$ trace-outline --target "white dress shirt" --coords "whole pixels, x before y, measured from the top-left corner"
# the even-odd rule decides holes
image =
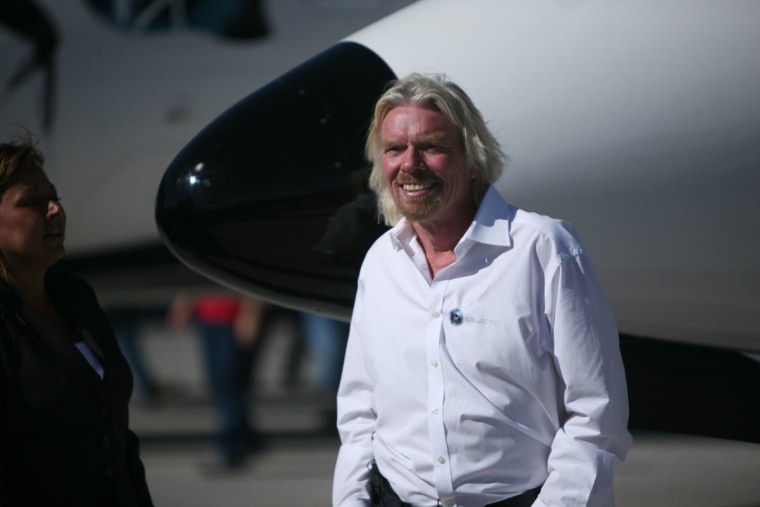
[[[341,441],[334,478],[333,505],[344,507],[369,505],[369,462],[374,459],[401,499],[415,506],[481,507],[544,485],[534,506],[613,506],[613,464],[624,458],[632,440],[627,430],[628,406],[624,371],[620,355],[617,330],[591,260],[569,224],[512,207],[491,187],[485,197],[474,220],[455,248],[456,261],[431,278],[426,260],[412,227],[404,220],[378,239],[367,254],[361,269],[338,400],[338,425]]]

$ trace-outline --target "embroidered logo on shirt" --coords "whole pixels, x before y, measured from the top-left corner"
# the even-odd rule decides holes
[[[497,320],[484,318],[480,318],[466,317],[465,322],[473,324],[487,325],[496,326],[501,326],[501,321]]]
[[[450,311],[450,322],[455,326],[459,326],[466,322],[466,323],[471,324],[485,325],[496,326],[501,326],[501,321],[492,319],[471,317],[465,317],[462,311],[458,308]]]

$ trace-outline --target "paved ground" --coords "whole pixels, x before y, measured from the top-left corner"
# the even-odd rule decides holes
[[[254,405],[255,418],[271,442],[269,450],[251,462],[246,469],[235,475],[210,478],[200,472],[199,463],[212,455],[210,436],[213,425],[213,414],[207,402],[193,336],[166,332],[160,329],[148,329],[145,333],[145,346],[149,360],[175,393],[158,406],[148,406],[137,397],[132,408],[132,427],[143,439],[142,453],[156,507],[282,507],[295,506],[328,507],[330,503],[331,476],[338,445],[334,432],[323,430],[321,409],[328,402],[305,387],[289,390],[281,386],[284,356],[290,342],[286,332],[270,344],[258,376],[258,399]],[[627,460],[616,471],[616,497],[618,507],[760,507],[760,445],[672,435],[638,433]]]
[[[276,414],[270,414],[265,428],[271,436],[269,451],[253,460],[246,469],[235,475],[211,478],[201,473],[199,463],[212,454],[211,441],[200,432],[172,438],[151,436],[143,441],[143,456],[156,506],[204,507],[209,506],[245,506],[268,507],[299,506],[328,507],[330,503],[331,475],[338,445],[336,437],[321,431],[308,432],[293,421],[309,422],[309,414],[301,407],[286,411],[279,407]],[[618,507],[760,507],[760,446],[715,440],[661,435],[637,434],[635,443],[626,462],[618,467],[616,475],[616,496]],[[200,431],[210,420],[209,414],[198,406],[182,410],[162,409],[160,419],[165,422],[188,426],[188,420],[197,421]],[[147,430],[138,419],[133,426]]]

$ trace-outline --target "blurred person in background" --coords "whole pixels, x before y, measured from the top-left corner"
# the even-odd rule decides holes
[[[322,427],[335,432],[336,424],[336,416],[335,397],[339,386],[349,329],[349,323],[334,319],[324,315],[306,312],[301,312],[300,317],[302,332],[312,364],[312,384],[318,394],[323,395],[328,402],[323,411]]]
[[[176,328],[183,328],[192,323],[198,328],[208,384],[217,415],[216,443],[218,452],[217,459],[202,463],[202,470],[210,475],[232,472],[242,468],[250,454],[262,451],[266,443],[250,421],[250,399],[252,369],[258,343],[268,308],[263,301],[225,292],[221,292],[192,298],[181,296],[174,301],[170,313],[170,324]]]
[[[158,403],[163,391],[150,365],[145,356],[139,328],[142,320],[146,318],[148,311],[137,307],[125,306],[112,306],[104,309],[112,325],[118,343],[131,369],[134,378],[136,391],[141,399],[150,405]]]

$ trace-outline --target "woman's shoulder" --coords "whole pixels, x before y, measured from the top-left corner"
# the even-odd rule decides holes
[[[54,267],[49,270],[46,279],[46,283],[48,287],[57,290],[75,291],[84,295],[90,295],[94,296],[94,291],[88,282],[78,275],[62,268]]]
[[[11,286],[0,277],[0,319],[6,319],[8,316],[19,312],[21,305],[21,300]]]
[[[49,293],[57,304],[67,313],[71,316],[80,316],[87,315],[100,310],[100,305],[95,291],[87,281],[78,275],[69,271],[63,269],[51,268],[46,277],[46,285]]]

